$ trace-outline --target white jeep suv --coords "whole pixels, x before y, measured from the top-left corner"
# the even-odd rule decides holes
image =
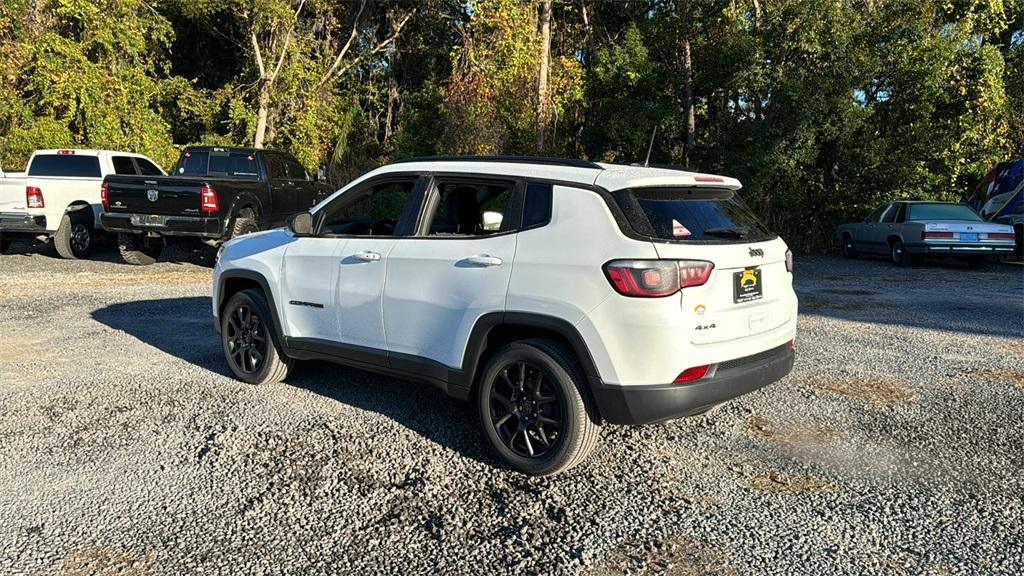
[[[553,474],[581,462],[596,443],[600,423],[643,424],[703,413],[719,404],[783,378],[793,368],[797,302],[792,286],[792,253],[736,198],[737,179],[676,170],[540,158],[461,157],[412,159],[376,169],[289,221],[289,227],[250,235],[225,243],[213,275],[213,312],[229,367],[239,379],[254,385],[282,381],[294,360],[323,359],[432,384],[477,406],[485,434],[503,461],[528,474]]]

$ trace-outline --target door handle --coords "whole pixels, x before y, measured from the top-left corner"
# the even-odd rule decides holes
[[[492,256],[485,254],[477,255],[466,258],[465,261],[476,266],[487,267],[500,266],[503,262],[501,258]]]
[[[362,261],[369,262],[373,262],[381,260],[381,256],[379,253],[367,251],[358,253],[354,254],[353,253],[352,257]]]

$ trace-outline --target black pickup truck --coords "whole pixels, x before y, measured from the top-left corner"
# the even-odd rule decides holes
[[[283,225],[289,215],[306,210],[331,193],[331,188],[310,175],[291,154],[271,150],[197,146],[184,149],[171,176],[108,176],[103,180],[101,221],[106,230],[118,233],[120,254],[127,263],[142,265],[154,263],[169,240],[199,242],[211,247],[238,236]]]

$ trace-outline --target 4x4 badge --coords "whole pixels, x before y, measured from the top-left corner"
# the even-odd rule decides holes
[[[749,256],[752,257],[763,257],[764,253],[762,249],[749,248]]]

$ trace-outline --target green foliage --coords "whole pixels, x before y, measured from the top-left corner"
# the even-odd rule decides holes
[[[1024,0],[821,1],[804,0],[554,0],[549,76],[550,124],[546,130],[545,152],[619,162],[642,161],[656,126],[652,162],[691,162],[694,168],[736,176],[744,182],[746,200],[795,247],[825,248],[835,223],[859,218],[879,202],[900,198],[958,199],[995,162],[1024,154]],[[389,159],[428,154],[529,154],[537,152],[540,55],[538,0],[366,0],[152,0],[7,0],[0,7],[0,164],[17,170],[35,148],[77,146],[120,148],[142,152],[169,166],[178,147],[192,143],[252,145],[259,125],[265,126],[264,145],[291,151],[311,170],[324,163],[338,185]],[[695,145],[684,154],[686,127],[682,103],[689,87],[695,110]],[[693,83],[688,87],[682,57],[685,39],[691,50]]]

